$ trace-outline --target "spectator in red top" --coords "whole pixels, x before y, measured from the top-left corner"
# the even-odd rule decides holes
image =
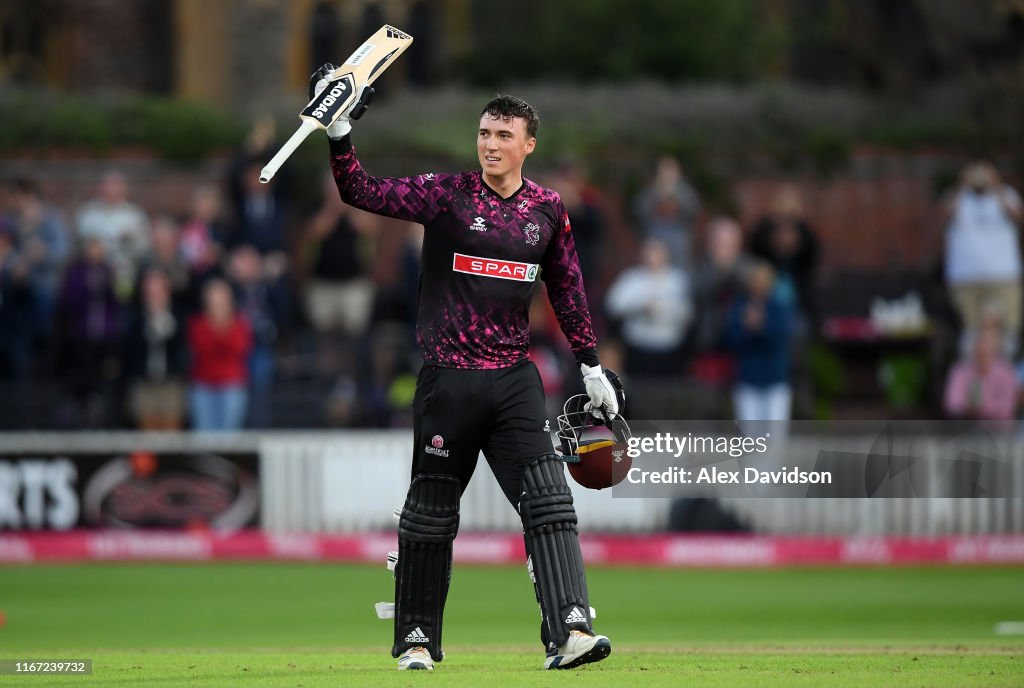
[[[247,361],[252,342],[251,330],[247,321],[236,313],[231,286],[221,278],[208,281],[203,292],[204,311],[193,318],[189,325],[188,338],[192,359],[191,382],[189,397],[193,428],[200,431],[233,431],[242,428],[245,419],[248,401],[247,388]]]
[[[1015,414],[1017,397],[1015,372],[1012,363],[1000,353],[1001,332],[998,328],[988,327],[979,332],[975,339],[971,356],[956,363],[949,374],[945,392],[945,411],[949,417],[977,420],[1012,420]]]

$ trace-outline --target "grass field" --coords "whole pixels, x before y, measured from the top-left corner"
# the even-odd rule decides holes
[[[1018,568],[947,568],[744,570],[679,570],[595,568],[590,572],[591,601],[598,611],[597,629],[613,638],[614,652],[606,661],[571,672],[542,672],[536,607],[524,568],[456,567],[446,615],[445,646],[448,657],[433,674],[397,672],[389,654],[391,626],[375,618],[372,603],[392,599],[391,578],[384,567],[316,564],[97,564],[0,568],[0,605],[7,622],[0,630],[0,658],[93,658],[92,677],[0,677],[1,685],[62,686],[281,686],[308,688],[332,686],[587,686],[1024,686],[1024,636],[994,636],[996,622],[1024,619],[1024,571]]]

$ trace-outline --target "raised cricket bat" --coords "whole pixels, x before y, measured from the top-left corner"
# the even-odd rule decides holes
[[[307,136],[317,129],[326,129],[351,106],[364,87],[374,82],[413,42],[412,36],[390,25],[384,25],[365,42],[340,66],[335,70],[333,80],[298,114],[303,123],[263,169],[260,176],[261,183],[267,183]]]

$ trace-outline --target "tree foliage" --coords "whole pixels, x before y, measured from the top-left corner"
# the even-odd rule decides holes
[[[590,83],[642,78],[674,82],[700,80],[746,81],[759,74],[765,58],[781,49],[768,24],[761,21],[759,4],[748,0],[675,0],[668,2],[638,4],[635,0],[588,0],[584,2],[555,2],[540,0],[522,0],[514,5],[477,1],[473,6],[474,39],[471,52],[464,61],[463,72],[473,83],[490,84],[517,81],[568,79]]]

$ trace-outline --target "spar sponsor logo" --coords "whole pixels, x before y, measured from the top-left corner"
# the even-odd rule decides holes
[[[525,282],[532,282],[536,280],[539,266],[535,264],[473,256],[455,253],[453,259],[453,271],[467,274]]]

